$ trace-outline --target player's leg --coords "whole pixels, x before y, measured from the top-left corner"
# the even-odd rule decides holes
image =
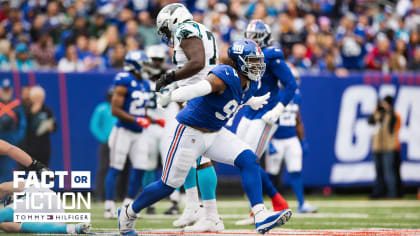
[[[232,133],[224,128],[222,128],[213,142],[204,155],[212,159],[213,160],[238,167],[240,171],[243,188],[250,202],[255,219],[255,225],[258,232],[263,233],[278,225],[281,225],[287,222],[291,216],[291,212],[289,209],[279,212],[270,212],[265,209],[262,197],[262,186],[259,166],[256,161],[257,157],[249,148],[249,146],[247,145]]]
[[[303,158],[302,148],[298,138],[295,137],[284,140],[286,145],[285,148],[285,160],[288,172],[289,172],[290,182],[295,194],[298,201],[298,212],[303,213],[309,213],[318,211],[316,207],[312,206],[304,200],[304,189],[302,175],[302,156]]]
[[[164,214],[169,215],[175,215],[179,214],[179,205],[178,207],[180,200],[181,195],[180,192],[180,188],[176,188],[173,192],[169,197],[170,203],[171,201],[171,205],[164,213]]]
[[[260,169],[263,182],[263,188],[264,192],[270,196],[274,211],[280,211],[289,208],[287,201],[280,195],[274,185],[272,179],[279,173],[284,156],[284,144],[276,140],[272,140],[272,143],[276,151],[276,153],[272,155],[266,155],[266,172],[262,168]]]
[[[123,205],[126,205],[131,202],[136,196],[140,189],[142,185],[143,177],[145,170],[152,170],[156,169],[157,164],[157,160],[151,159],[149,153],[149,145],[144,145],[148,143],[148,136],[146,131],[141,133],[132,133],[132,144],[129,153],[129,157],[132,165],[126,199],[124,201]]]
[[[277,125],[271,125],[267,123],[260,119],[250,120],[242,118],[237,131],[240,135],[240,137],[244,142],[248,144],[257,156],[259,159],[267,148],[270,140],[277,128]],[[287,202],[281,195],[274,186],[271,181],[269,177],[263,169],[259,168],[261,179],[262,177],[262,184],[264,191],[269,195],[272,202],[273,208],[276,211],[280,211],[288,208]]]
[[[189,127],[179,124],[172,133],[172,140],[167,152],[166,160],[164,165],[161,179],[147,186],[142,192],[130,205],[120,208],[119,213],[119,219],[120,233],[125,234],[135,234],[134,225],[137,213],[138,213],[143,209],[168,196],[178,187],[183,184],[190,169],[197,157],[201,155],[204,150],[204,143],[202,139],[201,133]]]
[[[175,215],[179,214],[180,210],[179,209],[179,205],[181,197],[180,188],[177,188],[169,197],[171,204],[171,205],[165,212],[165,214],[171,215]],[[171,137],[167,137],[165,136],[160,138],[159,147],[159,152],[161,159],[162,167],[166,161],[166,157],[167,151],[171,142]],[[172,127],[174,122],[168,122],[168,123],[165,127],[163,133],[162,131],[162,135],[172,132],[173,132],[171,128]]]
[[[48,234],[85,234],[89,233],[91,226],[89,223],[70,224],[54,223],[47,223],[27,222],[23,222],[25,223],[21,223],[20,231],[19,232],[25,233]]]
[[[197,160],[197,174],[200,191],[203,202],[204,210],[203,218],[202,216],[193,226],[186,227],[184,231],[196,232],[200,232],[211,231],[216,232],[224,230],[224,226],[223,222],[218,214],[216,199],[216,195],[217,179],[216,173],[210,159],[202,157]]]
[[[197,171],[195,167],[191,167],[186,178],[183,186],[184,186],[186,198],[185,205],[182,215],[178,219],[173,222],[173,227],[183,227],[192,224],[198,220],[200,212],[200,207],[198,194],[197,181]]]
[[[126,160],[130,145],[130,137],[128,132],[123,128],[114,127],[110,135],[109,141],[110,153],[110,167],[108,170],[107,175],[105,179],[105,209],[104,218],[116,218],[115,209],[115,193],[116,183],[118,176],[123,168]]]
[[[147,172],[146,170],[143,176],[142,183],[142,187],[143,189],[148,185],[156,181],[156,170],[148,170]],[[147,208],[147,214],[156,214],[156,211],[154,206],[151,206]]]
[[[159,158],[159,145],[161,138],[163,134],[163,128],[155,124],[149,127],[145,130],[148,141],[149,146],[148,151],[149,155],[148,156],[150,161],[156,163],[156,167],[157,167]],[[156,168],[154,169],[145,171],[142,181],[142,186],[143,188],[157,180],[156,175]],[[147,214],[155,214],[156,212],[154,206],[151,206],[147,208]]]

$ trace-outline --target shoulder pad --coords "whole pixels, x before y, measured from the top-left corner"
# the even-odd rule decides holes
[[[130,74],[127,72],[120,72],[118,73],[117,73],[114,79],[114,84],[117,85],[127,85],[125,84],[129,83],[130,79]]]
[[[268,59],[284,59],[284,55],[282,49],[277,47],[271,46],[272,47],[267,47],[263,49],[264,56]]]
[[[239,79],[238,73],[237,73],[235,69],[228,65],[224,64],[219,64],[210,71],[209,73],[212,73],[224,81],[225,83],[230,84],[234,83],[235,80]]]
[[[184,38],[186,38],[197,37],[202,38],[202,35],[200,31],[199,26],[195,23],[191,22],[187,22],[179,25],[176,29],[174,34],[177,39],[180,40]]]

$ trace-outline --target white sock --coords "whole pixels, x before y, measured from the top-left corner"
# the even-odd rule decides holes
[[[260,214],[266,212],[266,208],[265,208],[264,204],[260,203],[262,204],[257,204],[252,207],[252,211],[254,215],[256,223],[257,221],[258,223],[260,217],[258,216],[262,215]]]
[[[105,210],[115,210],[115,201],[111,200],[105,200],[105,205],[104,203],[105,207]]]
[[[129,216],[136,217],[137,215],[136,211],[135,213],[134,210],[132,208],[132,204],[131,202],[127,209],[127,212]]]
[[[66,226],[66,230],[68,234],[76,234],[76,228],[75,226],[77,225],[73,224],[67,224]]]
[[[219,219],[218,211],[217,206],[216,199],[212,199],[210,200],[203,200],[203,204],[205,212],[205,214],[208,219],[217,220]]]
[[[198,192],[197,187],[193,187],[185,190],[186,194],[186,204],[185,208],[190,209],[199,209],[199,203]]]

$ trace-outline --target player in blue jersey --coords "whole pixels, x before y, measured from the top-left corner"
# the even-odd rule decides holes
[[[149,159],[148,152],[147,138],[144,134],[143,129],[147,128],[151,123],[155,123],[164,126],[165,121],[162,119],[152,119],[147,116],[145,105],[149,98],[150,87],[148,81],[144,80],[143,63],[148,60],[145,53],[139,50],[129,51],[124,60],[124,70],[127,72],[121,72],[117,74],[114,80],[115,90],[111,102],[112,114],[119,119],[111,132],[108,144],[110,148],[110,166],[105,181],[105,193],[106,197],[104,218],[116,218],[114,197],[115,193],[115,186],[117,178],[124,166],[128,155],[132,165],[127,194],[126,203],[135,198],[142,183],[142,177],[145,170],[151,170],[156,168],[157,162],[153,160]]]
[[[186,177],[191,167],[200,155],[205,155],[212,160],[236,166],[240,171],[243,187],[250,201],[255,218],[255,225],[258,232],[265,233],[275,226],[285,224],[291,216],[291,210],[288,209],[280,212],[271,212],[266,210],[263,203],[261,181],[256,161],[257,157],[243,141],[223,127],[240,106],[249,105],[254,109],[258,109],[266,102],[267,96],[252,97],[258,88],[259,81],[265,69],[264,56],[257,44],[251,40],[241,40],[233,43],[228,50],[229,58],[219,65],[212,69],[206,79],[194,84],[178,88],[160,99],[161,106],[171,101],[182,102],[188,101],[187,104],[177,116],[178,124],[168,136],[171,144],[168,149],[161,179],[146,187],[136,200],[131,205],[120,207],[119,212],[119,223],[120,233],[124,235],[135,234],[134,227],[136,216],[141,210],[167,196],[184,183]]]
[[[274,148],[275,152],[270,152],[266,153],[266,164],[265,162],[266,169],[272,180],[279,174],[283,160],[285,161],[290,180],[291,185],[294,191],[299,204],[297,211],[301,213],[307,213],[316,212],[317,208],[304,201],[304,190],[302,176],[302,162],[303,154],[306,152],[307,146],[304,133],[304,128],[300,113],[301,96],[298,89],[297,89],[293,99],[285,108],[279,119],[279,125],[276,132],[274,134],[271,143]],[[298,82],[299,83],[297,71],[292,70]]]
[[[256,110],[246,108],[244,114],[238,126],[237,135],[249,145],[258,157],[261,157],[266,149],[268,143],[275,131],[278,125],[277,121],[284,108],[292,99],[297,86],[294,78],[289,68],[284,61],[281,49],[274,47],[269,47],[268,44],[271,32],[268,26],[262,20],[253,20],[247,27],[244,37],[254,40],[261,47],[265,57],[264,61],[268,67],[261,80],[261,87],[256,93],[257,97],[270,91],[271,95],[267,104],[262,107],[262,109]],[[282,210],[288,208],[287,203],[274,187],[265,171],[261,167],[260,169],[264,191],[270,196],[275,211]],[[280,87],[279,82],[283,87],[283,91]]]

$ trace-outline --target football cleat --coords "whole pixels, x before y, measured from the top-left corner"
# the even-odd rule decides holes
[[[185,208],[183,213],[179,219],[173,222],[173,226],[176,227],[184,227],[192,224],[196,222],[200,217],[200,208],[194,209]]]
[[[300,213],[314,213],[318,211],[318,208],[313,206],[306,202],[300,207],[298,207],[297,212]]]
[[[75,230],[77,234],[87,234],[89,233],[91,228],[91,224],[89,223],[80,223],[75,225]]]
[[[184,230],[186,232],[220,232],[224,230],[224,226],[223,221],[219,218],[215,220],[204,217],[195,222],[195,224],[194,225],[185,227]]]
[[[262,213],[258,214],[258,217],[255,217],[255,226],[258,233],[264,234],[273,228],[277,226],[279,226],[283,225],[291,218],[292,212],[290,209],[286,209],[286,210],[275,212],[266,211]]]
[[[119,219],[118,222],[119,230],[121,235],[137,235],[137,234],[134,228],[135,226],[135,221],[137,217],[135,217],[128,215],[127,211],[128,205],[125,206],[121,207],[118,210],[118,215]]]

